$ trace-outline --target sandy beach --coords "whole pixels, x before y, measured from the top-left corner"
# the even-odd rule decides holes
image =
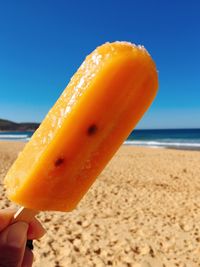
[[[33,267],[84,267],[101,267],[105,266],[130,267],[174,267],[178,266],[187,267],[200,267],[200,152],[192,151],[146,148],[142,148],[127,146],[122,146],[76,209],[70,213],[47,212],[41,213],[38,217],[46,228],[47,234],[40,240],[34,242],[35,261]],[[16,206],[7,200],[2,182],[6,172],[23,147],[25,143],[9,142],[0,142],[0,208]]]

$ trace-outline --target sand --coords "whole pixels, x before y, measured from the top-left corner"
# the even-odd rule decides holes
[[[45,226],[48,234],[39,241],[35,241],[34,245],[35,261],[33,267],[79,267],[101,267],[105,266],[134,267],[174,267],[178,266],[191,267],[200,266],[200,151],[189,151],[146,148],[139,148],[127,146],[122,146],[76,209],[70,213],[47,212],[41,213],[38,217]],[[15,158],[24,145],[23,143],[9,142],[0,142],[0,181],[2,182],[4,175]],[[2,184],[0,190],[0,209],[13,205],[6,198]]]

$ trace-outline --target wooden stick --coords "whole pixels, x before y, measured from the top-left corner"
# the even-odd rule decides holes
[[[33,210],[23,207],[21,207],[14,215],[13,223],[14,222],[19,221],[23,221],[28,222],[32,221],[35,216],[40,212]]]
[[[13,223],[19,221],[24,221],[28,223],[32,221],[35,216],[40,212],[36,211],[33,210],[29,209],[28,209],[24,207],[22,207],[14,214]],[[34,246],[33,248],[33,240],[27,240],[26,247],[27,247],[31,250],[33,250]]]

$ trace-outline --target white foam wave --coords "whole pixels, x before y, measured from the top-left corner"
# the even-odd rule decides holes
[[[24,139],[28,138],[28,135],[24,135],[12,134],[0,134],[0,139]]]
[[[174,142],[150,141],[138,141],[128,140],[123,143],[126,145],[144,146],[157,147],[166,147],[183,148],[195,148],[200,149],[200,143],[196,143],[178,142]]]

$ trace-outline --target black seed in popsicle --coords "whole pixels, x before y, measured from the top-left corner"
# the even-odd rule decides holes
[[[89,136],[94,135],[97,131],[97,125],[93,124],[92,124],[88,127],[87,132]]]
[[[54,163],[55,166],[57,167],[63,164],[64,162],[64,158],[58,158]]]

